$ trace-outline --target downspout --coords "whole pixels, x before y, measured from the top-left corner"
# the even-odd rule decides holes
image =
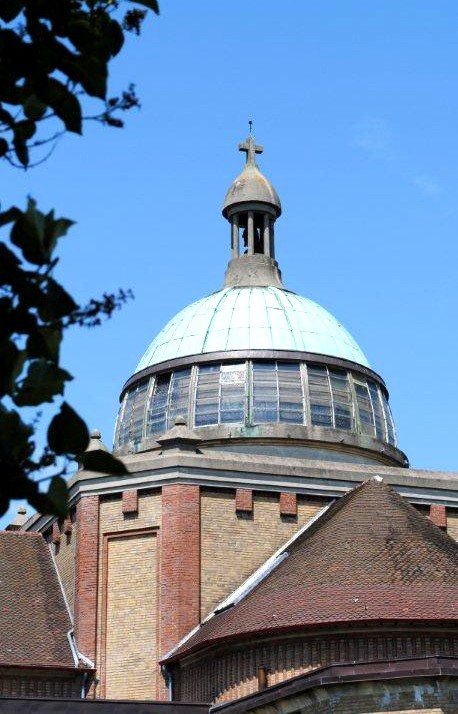
[[[170,670],[166,664],[161,664],[161,672],[165,679],[169,697],[169,701],[173,701],[173,678]]]
[[[72,629],[67,632],[67,637],[74,661],[76,669],[78,668],[80,663],[81,662],[91,669],[95,670],[95,664],[88,658],[84,655],[78,651],[75,640],[74,635],[74,630]],[[83,672],[83,681],[81,691],[81,697],[83,700],[86,696],[86,688],[88,676],[88,672]]]
[[[78,669],[81,662],[91,669],[95,670],[95,663],[80,652],[77,647],[74,635],[74,630],[73,627],[67,632],[67,638],[76,669]],[[67,597],[65,592],[51,544],[48,544],[49,551],[52,559],[64,602],[71,622],[73,625],[73,615],[69,605]],[[81,699],[85,698],[86,694],[86,687],[88,676],[86,671],[83,675],[83,682],[81,692]]]

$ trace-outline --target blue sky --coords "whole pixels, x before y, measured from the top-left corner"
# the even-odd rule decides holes
[[[388,385],[401,446],[415,467],[458,471],[456,412],[458,382],[454,365],[458,349],[456,280],[458,204],[458,6],[452,1],[427,2],[293,1],[172,2],[161,0],[161,17],[149,17],[140,38],[131,37],[112,68],[112,94],[134,81],[143,107],[128,114],[125,130],[87,126],[84,137],[66,136],[48,161],[27,173],[3,167],[2,205],[23,204],[28,193],[41,205],[78,221],[62,244],[58,276],[82,303],[106,290],[131,287],[136,298],[99,330],[74,330],[66,339],[62,363],[75,377],[66,395],[91,426],[100,428],[105,442],[111,445],[119,392],[151,340],[169,318],[188,303],[220,287],[229,253],[229,230],[219,211],[226,189],[243,164],[236,144],[246,136],[248,119],[254,119],[256,140],[266,148],[259,164],[279,191],[284,211],[276,230],[277,253],[286,286],[322,304],[344,323]]]

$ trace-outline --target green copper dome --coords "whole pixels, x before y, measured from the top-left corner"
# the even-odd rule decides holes
[[[287,290],[269,286],[265,287],[228,287],[193,303],[174,316],[152,342],[136,368],[137,372],[162,362],[185,356],[214,352],[238,350],[294,350],[332,356],[352,361],[365,366],[369,366],[365,356],[347,330],[326,310],[314,302]]]

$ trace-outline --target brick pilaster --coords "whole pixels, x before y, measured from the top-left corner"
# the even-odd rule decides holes
[[[200,615],[200,490],[198,486],[188,485],[171,485],[163,487],[162,494],[161,561],[161,655],[165,654],[186,634],[199,623]]]
[[[253,510],[253,491],[250,489],[241,489],[236,489],[236,493],[235,502],[236,512],[240,512],[251,513]]]
[[[123,514],[131,514],[138,513],[138,490],[133,489],[127,490],[122,493],[122,510]]]
[[[280,514],[286,516],[297,516],[297,497],[295,493],[287,492],[280,492]]]
[[[430,510],[429,519],[437,526],[443,529],[447,529],[447,515],[446,508],[444,505],[430,504]]]
[[[77,506],[76,525],[77,542],[76,547],[75,598],[75,633],[78,649],[91,660],[95,660],[96,648],[97,591],[98,563],[99,511],[99,496],[86,496],[81,498]]]

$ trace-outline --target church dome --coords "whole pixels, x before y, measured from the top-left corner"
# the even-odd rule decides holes
[[[190,355],[239,350],[284,350],[304,352],[331,356],[368,366],[368,361],[350,334],[330,313],[313,301],[287,290],[269,286],[265,287],[235,287],[223,289],[197,301],[185,308],[172,318],[151,343],[136,368],[138,372],[163,362]]]
[[[350,334],[335,317],[316,303],[285,288],[275,254],[275,224],[282,210],[278,195],[256,165],[255,156],[263,151],[251,134],[238,148],[246,154],[246,166],[225,197],[223,214],[230,226],[231,257],[228,264],[222,289],[192,303],[173,317],[152,341],[133,374],[123,387],[115,437],[115,449],[122,453],[160,448],[165,433],[174,429],[176,418],[211,448],[262,449],[280,454],[286,449],[295,449],[303,457],[371,463],[407,463],[405,455],[398,451],[395,430],[388,403],[388,392],[382,379],[370,367],[364,354]]]

